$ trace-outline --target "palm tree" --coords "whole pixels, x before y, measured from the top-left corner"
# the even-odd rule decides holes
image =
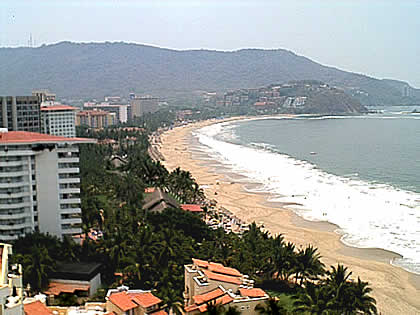
[[[354,299],[354,306],[356,310],[364,314],[368,314],[369,315],[373,314],[377,314],[376,300],[367,294],[372,293],[372,289],[368,287],[368,282],[362,282],[358,276],[358,281],[351,286]]]
[[[49,277],[55,270],[55,264],[49,255],[48,251],[45,247],[41,247],[35,246],[32,250],[31,255],[27,258],[29,258],[29,264],[25,267],[24,273],[30,283],[32,288],[39,291],[48,287],[48,282]]]
[[[323,286],[318,286],[310,282],[307,282],[304,291],[292,297],[296,300],[293,303],[294,308],[294,312],[298,313],[323,315],[328,314],[333,314],[333,311],[330,305],[328,295],[327,288]]]
[[[281,305],[281,303],[274,298],[269,298],[265,303],[261,303],[259,304],[255,307],[255,311],[263,315],[287,315],[288,311]]]
[[[325,274],[324,264],[320,260],[321,257],[319,253],[317,253],[317,248],[314,248],[311,244],[303,250],[299,250],[299,251],[296,257],[297,263],[295,268],[296,280],[296,284],[299,278],[300,280],[300,286],[302,286],[304,279],[310,279],[315,280],[321,275]]]

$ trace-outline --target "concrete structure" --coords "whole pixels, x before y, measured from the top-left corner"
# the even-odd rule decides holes
[[[56,100],[56,94],[51,93],[48,89],[41,89],[37,90],[33,90],[32,92],[32,96],[37,96],[41,103],[50,104],[54,104]]]
[[[0,114],[0,127],[15,131],[23,131],[40,132],[40,99],[36,96],[4,96],[0,97],[1,101]]]
[[[157,111],[158,109],[159,99],[155,97],[149,96],[144,96],[142,97],[136,97],[130,101],[131,108],[130,115],[130,119],[134,119],[136,117],[140,117],[145,114],[148,113],[153,113]]]
[[[108,291],[106,298],[106,308],[108,312],[112,312],[116,315],[144,315],[148,314],[159,315],[167,315],[167,313],[160,309],[161,300],[155,296],[149,291],[139,290],[131,290],[127,287],[121,286],[116,289],[112,289]]]
[[[117,117],[115,113],[111,113],[106,111],[98,110],[88,110],[84,111],[80,111],[76,113],[76,126],[87,126],[91,128],[96,128],[100,129],[111,126],[117,124]]]
[[[127,122],[128,118],[128,109],[129,105],[127,104],[116,104],[102,103],[98,104],[88,102],[83,105],[84,110],[100,110],[115,113],[119,122],[123,123]]]
[[[54,105],[50,106],[41,106],[41,132],[47,134],[66,137],[75,137],[76,135],[75,123],[76,117],[76,108],[71,106],[63,105]]]
[[[209,262],[197,259],[193,259],[193,264],[185,265],[185,285],[184,298],[186,314],[195,314],[207,312],[207,303],[215,303],[220,305],[233,306],[243,314],[257,314],[255,308],[259,303],[263,303],[270,298],[262,289],[257,288],[253,288],[254,280],[249,280],[248,276],[241,274],[237,269],[226,267],[218,263]]]
[[[49,281],[49,287],[44,293],[50,297],[50,303],[54,297],[61,295],[59,294],[66,293],[76,294],[79,296],[93,296],[101,286],[101,276],[100,272],[101,264],[95,263],[57,263],[57,267],[56,270]]]
[[[96,139],[68,138],[29,132],[15,131],[8,132],[4,130],[0,134],[0,240],[12,240],[38,229],[42,232],[61,237],[65,235],[81,234],[81,223],[79,163],[79,153],[78,144],[87,143],[95,143]]]
[[[23,292],[22,269],[20,265],[9,266],[9,257],[12,253],[12,245],[0,243],[0,313],[2,315],[24,315],[23,302]]]

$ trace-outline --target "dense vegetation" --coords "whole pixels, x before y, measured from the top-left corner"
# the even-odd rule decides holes
[[[342,87],[352,94],[358,90],[365,92],[355,94],[363,104],[394,104],[419,102],[419,91],[410,87],[412,98],[403,98],[400,87],[389,82],[324,66],[286,50],[281,49],[273,50],[247,49],[231,52],[198,50],[192,51],[178,51],[142,45],[119,43],[92,43],[86,44],[63,42],[57,44],[33,48],[0,48],[0,94],[7,95],[29,94],[34,87],[49,88],[61,97],[77,99],[89,97],[102,98],[107,95],[127,95],[131,92],[140,93],[152,93],[160,96],[171,97],[181,92],[191,92],[199,90],[208,90],[224,91],[231,89],[259,87],[275,82],[283,82],[308,79],[321,80],[332,86]],[[22,76],[23,72],[31,75]]]
[[[76,261],[99,262],[103,264],[101,273],[106,287],[114,287],[122,283],[133,288],[152,289],[163,299],[167,307],[176,310],[182,306],[184,264],[191,263],[192,257],[219,262],[238,269],[256,280],[256,285],[284,295],[286,301],[272,299],[265,305],[260,305],[257,310],[262,314],[285,314],[289,313],[320,314],[376,314],[375,300],[369,296],[371,290],[366,282],[349,280],[350,272],[342,265],[325,268],[317,249],[309,245],[305,248],[297,248],[291,243],[286,243],[282,235],[272,236],[262,231],[254,224],[241,237],[235,234],[228,234],[222,229],[211,231],[197,215],[177,209],[168,209],[161,213],[145,213],[142,209],[142,201],[145,187],[156,186],[163,188],[184,202],[192,202],[204,196],[189,172],[177,169],[169,173],[159,162],[152,161],[146,153],[148,145],[148,131],[140,132],[115,128],[96,132],[80,129],[78,134],[118,140],[119,144],[115,147],[104,145],[85,145],[81,147],[80,162],[82,180],[81,189],[84,241],[81,246],[66,238],[59,240],[51,236],[34,233],[18,240],[14,243],[15,261],[24,265],[24,282],[30,284],[34,293],[48,286],[48,278],[55,269],[56,261]],[[108,158],[115,153],[127,156],[128,162],[120,167],[114,167]],[[221,314],[238,314],[237,310],[230,308],[222,310],[216,306],[209,307],[208,313]],[[103,237],[96,241],[89,239],[88,234],[92,228],[103,232]],[[76,302],[70,295],[63,303]],[[103,299],[104,289],[96,298]]]

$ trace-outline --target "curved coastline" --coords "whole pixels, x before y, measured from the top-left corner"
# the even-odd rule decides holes
[[[192,144],[192,132],[197,129],[211,124],[223,122],[219,120],[211,120],[176,128],[162,135],[162,145],[161,152],[165,158],[165,164],[168,169],[173,169],[179,166],[191,172],[201,185],[207,185],[205,191],[208,198],[217,200],[218,204],[228,209],[249,223],[254,221],[263,223],[266,229],[274,234],[279,233],[283,234],[288,241],[292,241],[298,246],[303,246],[310,243],[319,248],[325,264],[330,265],[342,263],[349,267],[354,274],[370,282],[374,290],[374,295],[378,302],[378,309],[385,314],[418,314],[420,310],[420,276],[410,273],[399,267],[391,265],[392,261],[402,256],[383,249],[350,247],[341,241],[342,235],[336,233],[338,226],[324,221],[313,222],[304,220],[283,204],[269,201],[270,193],[258,192],[247,189],[246,184],[251,184],[232,177],[238,176],[217,165],[217,162],[197,153]],[[238,117],[223,121],[229,121],[241,119],[253,119],[249,117]]]

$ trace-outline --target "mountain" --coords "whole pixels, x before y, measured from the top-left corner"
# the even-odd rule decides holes
[[[398,87],[386,81],[321,65],[307,58],[282,49],[271,50],[247,49],[230,52],[203,50],[192,50],[180,51],[135,44],[121,43],[80,43],[62,42],[57,44],[43,46],[36,48],[0,48],[0,95],[14,95],[27,94],[36,88],[48,88],[60,97],[73,98],[101,98],[107,95],[127,95],[131,92],[152,94],[166,96],[181,92],[190,92],[200,90],[226,91],[230,89],[249,88],[267,85],[276,82],[285,82],[293,80],[319,80],[342,89],[348,94],[354,96],[363,104],[396,104],[404,101],[403,93]]]

